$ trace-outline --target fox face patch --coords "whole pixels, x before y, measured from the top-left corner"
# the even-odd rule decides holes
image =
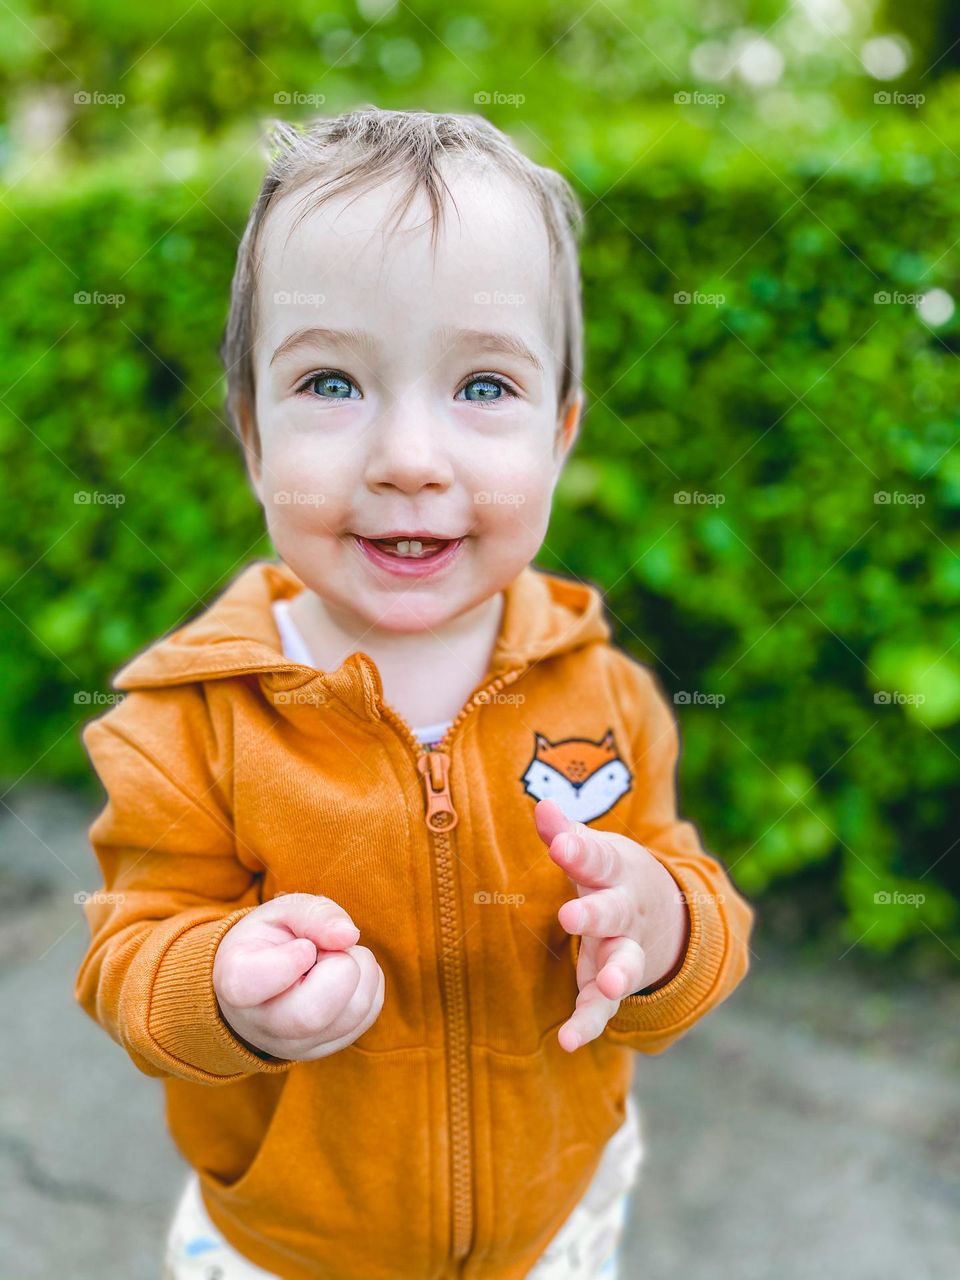
[[[585,823],[607,812],[632,786],[632,774],[619,755],[612,730],[608,730],[599,742],[584,738],[573,738],[552,742],[540,733],[535,733],[535,748],[533,756],[521,779],[526,792],[537,800],[548,798],[555,801],[569,820]]]

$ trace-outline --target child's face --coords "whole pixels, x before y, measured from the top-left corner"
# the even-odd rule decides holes
[[[548,235],[522,193],[503,177],[477,184],[460,169],[447,169],[460,214],[448,204],[433,259],[427,199],[419,193],[396,232],[382,232],[401,188],[392,184],[339,197],[304,218],[285,244],[305,192],[285,197],[271,213],[263,230],[256,368],[259,458],[246,432],[247,464],[278,554],[310,590],[354,622],[358,632],[434,630],[494,595],[534,558],[546,535],[554,487],[578,426],[580,400],[561,420],[557,402],[560,331],[557,316],[548,314]],[[429,560],[373,560],[358,538],[420,531],[463,542],[435,571],[424,572]],[[538,365],[514,351],[505,353],[475,332],[505,332],[529,350]],[[291,346],[295,332],[318,331]]]

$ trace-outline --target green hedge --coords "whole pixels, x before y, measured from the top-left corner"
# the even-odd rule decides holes
[[[954,836],[960,739],[960,647],[954,647],[960,583],[957,318],[931,329],[909,303],[875,303],[876,293],[957,292],[959,200],[950,148],[960,151],[955,102],[928,106],[928,129],[893,111],[822,146],[788,149],[774,134],[747,145],[695,114],[645,118],[646,137],[664,136],[625,176],[620,137],[603,154],[584,132],[562,144],[590,214],[584,252],[588,409],[538,564],[601,584],[623,645],[654,666],[676,705],[683,735],[682,804],[744,891],[758,899],[770,885],[822,884],[850,942],[886,951],[914,937],[960,950]],[[3,555],[2,769],[9,783],[25,775],[92,784],[77,730],[97,709],[76,696],[109,694],[109,675],[135,651],[201,609],[250,558],[272,553],[234,441],[220,420],[222,386],[216,354],[238,235],[259,176],[255,157],[223,176],[226,161],[213,155],[182,185],[121,164],[44,187],[20,186],[0,208],[0,261],[9,305],[0,314],[0,358],[11,376],[0,409],[0,444],[8,480],[0,497],[9,537]],[[74,303],[81,291],[125,295],[122,305]],[[721,304],[675,302],[679,293],[724,296]],[[123,504],[76,500],[77,493],[123,495]],[[923,902],[876,900],[882,894],[923,895]],[[878,504],[876,493],[919,496]]]

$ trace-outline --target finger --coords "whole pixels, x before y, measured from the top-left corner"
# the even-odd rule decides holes
[[[577,822],[568,831],[558,834],[550,844],[549,853],[552,859],[565,870],[572,880],[587,887],[611,887],[621,881],[623,870],[620,854],[608,833],[596,831]]]
[[[295,938],[279,944],[254,938],[247,940],[238,940],[231,946],[218,975],[217,994],[234,1008],[252,1008],[286,990],[313,967],[317,959],[317,948],[312,940],[305,938]]]
[[[582,990],[593,978],[597,977],[599,956],[599,949],[605,940],[599,940],[589,937],[584,937],[579,940],[577,967],[577,980],[578,990]]]
[[[534,821],[538,834],[545,844],[549,846],[557,834],[567,831],[575,824],[565,816],[558,802],[544,797],[534,806]]]
[[[591,981],[579,994],[574,1012],[558,1031],[558,1039],[561,1045],[566,1051],[571,1052],[599,1036],[603,1031],[608,1021],[618,1011],[620,1000],[611,1000],[600,991],[595,981]]]
[[[267,900],[257,912],[258,923],[272,924],[289,931],[292,935],[311,939],[319,950],[345,950],[359,941],[359,931],[346,910],[328,897],[304,893],[289,893]]]
[[[352,1034],[358,1025],[366,1018],[370,1004],[375,997],[380,979],[381,969],[372,952],[366,947],[356,946],[343,953],[354,962],[358,970],[358,980],[351,994],[335,1016],[321,1025],[319,1038],[328,1041],[335,1037]],[[310,974],[303,986],[309,986]]]
[[[618,886],[582,894],[576,899],[564,903],[558,911],[558,918],[566,932],[599,938],[608,938],[622,935],[628,932],[633,913],[630,903],[623,889]]]
[[[358,1025],[335,1040],[328,1041],[307,1055],[308,1059],[324,1057],[336,1052],[359,1039],[379,1017],[384,1001],[385,979],[379,964],[376,968],[377,983],[367,1014]]]
[[[596,976],[597,985],[608,998],[620,1000],[643,987],[646,968],[646,952],[633,938],[619,937],[600,944],[602,948],[599,971]]]
[[[329,1029],[332,1034],[340,1034],[339,1020],[356,992],[363,976],[357,960],[348,952],[320,952],[316,963],[303,980],[264,1005],[262,1012],[270,1035],[278,1039],[315,1043]]]

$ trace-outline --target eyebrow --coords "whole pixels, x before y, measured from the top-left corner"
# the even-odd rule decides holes
[[[433,331],[432,338],[447,342],[452,347],[476,346],[492,352],[512,355],[532,365],[542,375],[545,371],[543,363],[524,341],[516,335],[503,331],[445,326]],[[306,346],[326,345],[337,348],[358,350],[366,357],[372,357],[376,349],[376,339],[369,332],[357,329],[340,330],[313,326],[297,330],[289,335],[278,345],[270,359],[270,365],[299,349]]]
[[[542,375],[545,371],[543,363],[524,341],[516,335],[502,331],[495,331],[470,328],[458,328],[447,326],[434,331],[433,337],[448,342],[450,346],[476,346],[494,352],[512,355],[530,364]]]

